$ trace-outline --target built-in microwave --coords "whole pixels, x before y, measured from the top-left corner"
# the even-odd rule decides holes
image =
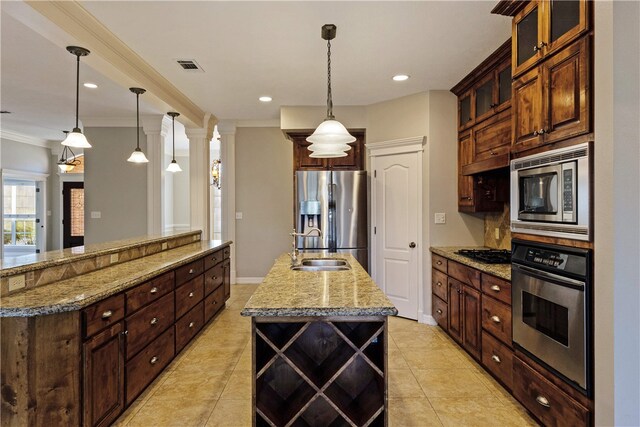
[[[568,238],[578,240],[591,241],[590,188],[591,150],[590,142],[554,150],[512,160],[510,169],[511,179],[511,231],[522,233]]]

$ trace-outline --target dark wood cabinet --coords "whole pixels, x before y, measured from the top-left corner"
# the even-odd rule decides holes
[[[462,173],[463,169],[471,163],[472,159],[472,154],[471,131],[467,131],[459,136],[458,145],[458,205],[459,211],[463,211],[466,209],[472,209],[474,205],[473,178],[472,176],[467,176]]]
[[[491,334],[484,331],[482,333],[482,364],[497,378],[505,385],[508,390],[511,390],[513,386],[513,362],[514,354],[512,349],[508,346],[494,338]]]
[[[463,332],[463,315],[462,294],[464,285],[457,280],[449,278],[448,283],[448,331],[452,338],[462,344]]]
[[[511,109],[507,109],[483,122],[471,129],[471,136],[472,158],[470,163],[462,166],[462,175],[470,175],[508,167],[510,158],[509,153],[511,146]]]
[[[589,61],[590,39],[586,36],[520,77],[513,83],[513,122],[512,149],[517,152],[579,136],[590,132],[592,128],[591,124],[590,67]]]
[[[347,156],[335,158],[314,158],[310,157],[311,152],[307,149],[311,143],[307,142],[306,138],[313,133],[313,130],[293,131],[284,131],[288,139],[292,141],[293,145],[293,168],[294,172],[300,170],[365,170],[364,156],[365,130],[350,130],[348,131],[357,139],[354,143],[347,144],[352,148],[346,152]]]
[[[583,34],[589,29],[590,2],[586,0],[533,0],[513,17],[513,77],[517,76],[525,72],[536,64],[566,47]]]
[[[458,127],[459,131],[463,131],[468,128],[473,124],[473,119],[475,115],[472,109],[472,101],[471,96],[472,92],[473,91],[469,90],[462,94],[458,96]]]
[[[223,283],[224,287],[224,295],[225,301],[230,298],[231,290],[231,269],[230,260],[227,259],[224,263],[224,279]]]
[[[119,321],[107,329],[91,338],[83,344],[83,362],[84,366],[83,393],[83,426],[109,426],[119,415],[123,411],[125,404],[125,364],[123,322]]]
[[[480,320],[481,302],[481,295],[479,291],[470,286],[465,285],[462,289],[462,298],[463,330],[463,345],[465,349],[477,359],[481,359],[481,324]]]

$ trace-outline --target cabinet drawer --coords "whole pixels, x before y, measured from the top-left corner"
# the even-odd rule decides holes
[[[176,354],[180,352],[200,330],[204,323],[204,306],[202,301],[193,308],[186,315],[176,322],[175,327]]]
[[[482,328],[489,332],[506,344],[511,347],[512,345],[512,316],[511,307],[503,303],[486,296],[482,296]]]
[[[205,286],[204,284],[205,291],[205,295],[208,295],[216,289],[223,283],[224,277],[224,263],[220,263],[205,272],[204,278]]]
[[[482,274],[482,291],[486,294],[501,301],[510,306],[511,306],[511,283],[493,276],[485,274]]]
[[[217,289],[205,298],[204,305],[204,311],[205,323],[210,321],[213,317],[224,305],[224,287],[218,287]]]
[[[588,409],[573,399],[517,357],[513,357],[513,395],[546,426],[590,426],[590,415]]]
[[[123,319],[125,314],[125,297],[122,293],[107,298],[82,310],[82,318],[83,322],[84,338],[89,337],[109,326]]]
[[[174,328],[171,327],[149,345],[140,353],[126,364],[126,400],[128,406],[142,391],[171,361],[175,354],[174,341],[175,335]]]
[[[480,288],[480,271],[477,270],[452,261],[448,261],[447,271],[448,275],[455,278],[465,284],[470,285],[479,290]]]
[[[224,258],[224,250],[219,250],[207,255],[204,259],[204,270],[207,270],[211,268],[222,261]]]
[[[432,314],[439,326],[445,330],[448,330],[448,318],[447,307],[448,309],[447,303],[442,300],[436,295],[434,293],[432,300]]]
[[[503,344],[485,331],[482,331],[482,362],[485,367],[506,385],[509,390],[513,385],[513,352],[510,348]]]
[[[174,293],[171,292],[155,302],[145,307],[132,315],[127,317],[126,321],[127,339],[127,359],[131,358],[165,330],[174,323]]]
[[[175,275],[175,281],[176,287],[184,283],[201,274],[204,270],[204,262],[203,258],[183,266],[177,269]]]
[[[446,274],[447,273],[447,269],[448,261],[447,259],[441,256],[432,253],[432,267]]]
[[[231,250],[229,246],[228,246],[223,249],[223,258],[226,259],[230,258],[231,252]]]
[[[432,268],[432,292],[446,302],[447,300],[447,278],[446,274],[442,273],[442,272]]]
[[[157,277],[126,292],[126,302],[127,314],[130,314],[142,307],[158,299],[172,290],[174,283],[174,272],[172,271]]]
[[[203,286],[203,276],[200,275],[176,289],[176,318],[180,318],[199,302],[202,300],[204,291]]]

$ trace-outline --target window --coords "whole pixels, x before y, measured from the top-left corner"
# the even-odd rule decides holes
[[[11,181],[4,185],[4,193],[3,208],[4,212],[3,231],[3,244],[13,246],[35,246],[36,240],[36,188],[34,182],[22,181]]]

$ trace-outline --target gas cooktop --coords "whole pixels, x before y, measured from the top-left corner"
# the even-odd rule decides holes
[[[507,250],[497,250],[491,249],[475,250],[471,250],[463,249],[456,252],[458,254],[472,259],[477,261],[486,263],[491,264],[507,264],[511,263],[511,252]]]

